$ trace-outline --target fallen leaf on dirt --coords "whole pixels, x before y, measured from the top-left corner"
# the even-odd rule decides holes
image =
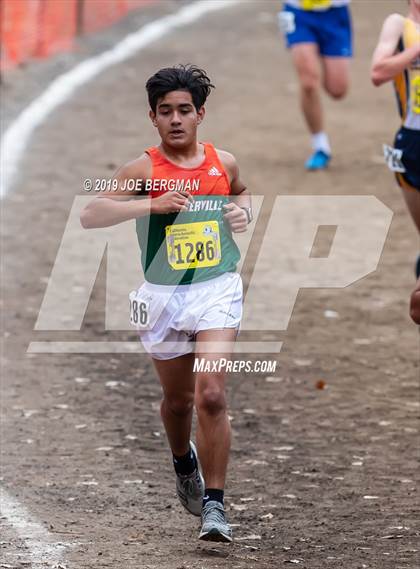
[[[81,377],[77,377],[73,380],[77,383],[80,384],[86,384],[90,383],[91,380],[89,378]]]
[[[242,505],[231,503],[230,502],[230,506],[233,510],[238,511],[244,511],[248,509],[246,505]]]
[[[23,410],[23,414],[24,418],[28,418],[35,414],[39,413],[41,411],[33,409],[29,409],[27,410]]]
[[[370,339],[364,338],[357,338],[353,340],[353,343],[357,345],[368,345],[372,343]]]
[[[126,384],[125,382],[121,381],[107,381],[105,384],[105,386],[112,389],[116,388],[120,386],[125,386]]]
[[[272,513],[270,513],[260,516],[260,520],[268,519],[268,520],[273,518],[274,517]]]
[[[389,526],[389,529],[395,529],[399,530],[403,529],[405,530],[409,530],[410,528],[406,526]]]
[[[318,380],[315,385],[316,389],[322,390],[325,389],[326,385],[326,382],[323,380]]]
[[[338,318],[339,316],[338,312],[331,310],[325,310],[324,312],[324,316],[327,318]]]
[[[293,361],[295,365],[302,367],[310,366],[313,362],[313,360],[307,359],[294,359]]]

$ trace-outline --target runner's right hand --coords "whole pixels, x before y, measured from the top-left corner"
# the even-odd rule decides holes
[[[188,204],[194,200],[189,192],[169,191],[164,194],[151,200],[151,213],[160,214],[174,213],[182,211],[188,211]]]

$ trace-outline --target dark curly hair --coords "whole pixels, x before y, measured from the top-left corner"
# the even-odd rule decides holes
[[[204,70],[192,65],[184,65],[180,64],[175,66],[161,69],[148,79],[146,86],[150,106],[153,112],[156,113],[157,101],[169,92],[179,90],[187,91],[191,93],[194,106],[198,110],[203,106],[212,88],[215,88]]]

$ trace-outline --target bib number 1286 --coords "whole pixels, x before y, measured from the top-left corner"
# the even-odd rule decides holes
[[[175,270],[182,270],[211,267],[219,264],[221,260],[221,245],[219,225],[216,219],[204,222],[197,222],[172,225],[165,227],[166,235],[166,241],[168,264]]]

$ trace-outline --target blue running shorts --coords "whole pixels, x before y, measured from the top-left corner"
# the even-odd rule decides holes
[[[294,8],[286,3],[282,11],[278,13],[279,27],[285,36],[286,44],[288,48],[296,44],[303,43],[313,43],[317,44],[321,55],[329,57],[351,57],[353,53],[352,46],[352,25],[350,11],[348,6],[334,7],[324,10],[306,10]]]

